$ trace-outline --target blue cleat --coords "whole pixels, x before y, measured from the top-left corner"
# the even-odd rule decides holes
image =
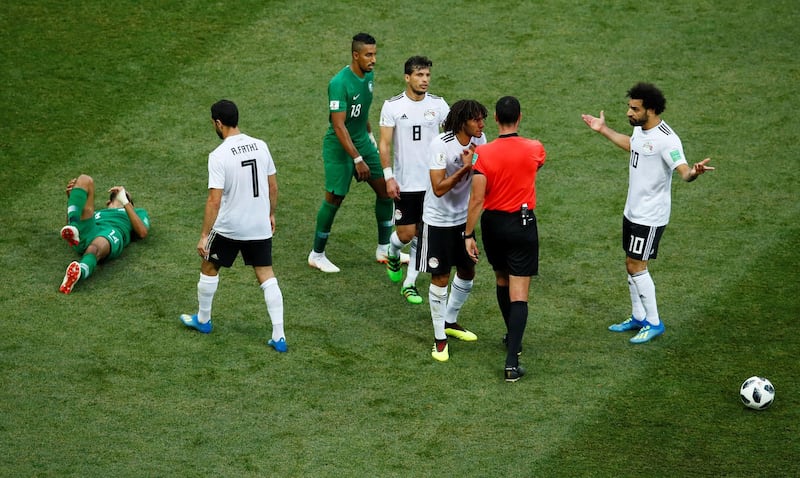
[[[640,329],[639,333],[629,340],[634,344],[638,344],[647,342],[656,337],[664,333],[665,329],[663,322],[661,322],[657,325],[653,325],[647,324],[642,328]]]
[[[180,317],[181,322],[186,326],[197,330],[202,333],[207,334],[211,332],[213,328],[212,324],[210,319],[207,323],[200,323],[198,320],[197,315],[182,314]]]
[[[273,347],[277,352],[284,353],[288,351],[288,349],[285,338],[283,337],[276,341],[272,339],[268,340],[267,345]]]
[[[615,332],[623,332],[633,330],[638,330],[646,325],[646,320],[638,320],[631,316],[626,320],[622,322],[617,324],[613,324],[608,327],[608,330]]]

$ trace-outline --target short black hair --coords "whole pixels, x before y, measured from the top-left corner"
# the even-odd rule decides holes
[[[631,99],[635,99],[642,100],[643,107],[646,109],[653,109],[658,116],[666,109],[666,100],[662,92],[654,85],[650,83],[639,82],[635,85],[627,92],[627,96]]]
[[[376,39],[368,33],[362,33],[359,33],[352,37],[351,52],[359,52],[364,45],[376,45]]]
[[[469,120],[485,119],[488,115],[488,111],[482,104],[475,100],[459,100],[452,105],[443,126],[443,130],[455,133],[459,133],[464,127]]]
[[[519,100],[512,96],[504,96],[497,101],[495,111],[497,118],[497,122],[502,125],[513,125],[519,119],[521,112],[521,106]]]
[[[405,62],[404,69],[404,74],[412,74],[415,70],[424,69],[430,69],[432,66],[432,61],[424,56],[412,56]]]
[[[237,106],[232,101],[223,99],[215,103],[211,106],[211,116],[214,121],[219,120],[224,125],[230,127],[237,127],[238,123],[239,115]]]

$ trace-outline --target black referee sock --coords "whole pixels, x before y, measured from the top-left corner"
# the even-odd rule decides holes
[[[510,304],[509,287],[497,285],[496,290],[497,301],[507,329],[508,329],[510,312]]]
[[[510,302],[510,308],[508,328],[508,337],[507,354],[505,367],[516,367],[519,365],[518,356],[527,322],[528,312],[528,303],[523,301]]]

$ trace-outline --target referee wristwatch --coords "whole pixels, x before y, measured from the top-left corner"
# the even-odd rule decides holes
[[[475,232],[473,231],[472,233],[466,234],[465,230],[461,232],[462,239],[474,239],[475,237]]]

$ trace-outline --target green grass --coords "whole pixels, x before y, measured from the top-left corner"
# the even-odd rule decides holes
[[[765,476],[798,476],[799,339],[793,334],[800,311],[800,207],[796,161],[799,16],[792,1],[756,5],[741,1],[609,2],[484,2],[461,5],[427,2],[411,7],[391,2],[313,2],[159,2],[158,8],[137,2],[19,2],[4,6],[0,19],[0,101],[5,110],[0,146],[0,247],[6,287],[0,288],[4,315],[0,353],[0,475],[7,476]],[[373,127],[383,99],[402,90],[402,62],[413,53],[433,58],[433,91],[450,101],[474,97],[491,108],[498,97],[512,93],[523,101],[523,133],[543,140],[549,159],[538,180],[542,274],[533,281],[523,363],[531,374],[512,386],[501,381],[502,331],[490,268],[482,262],[461,321],[481,337],[477,344],[451,343],[451,361],[438,364],[430,359],[431,327],[427,306],[409,307],[371,258],[376,243],[371,190],[354,186],[337,218],[328,251],[343,273],[323,276],[305,265],[322,190],[321,141],[326,125],[326,83],[348,60],[349,37],[361,29],[379,39]],[[205,337],[182,328],[176,316],[196,308],[197,242],[205,197],[207,153],[218,143],[207,118],[210,103],[225,96],[240,104],[242,130],[267,140],[278,165],[280,194],[274,256],[285,303],[289,354],[277,355],[264,345],[271,329],[252,271],[240,264],[224,272],[214,306],[215,332]],[[584,126],[579,115],[605,110],[610,125],[625,132],[625,91],[639,79],[656,82],[669,98],[664,117],[681,137],[690,160],[710,156],[718,170],[689,185],[675,181],[672,220],[652,268],[667,334],[640,348],[604,329],[630,312],[619,235],[627,178],[627,156]],[[123,183],[153,218],[151,234],[64,297],[57,290],[66,265],[75,257],[58,237],[65,210],[63,186],[81,171],[94,176],[100,189]],[[769,376],[778,389],[774,407],[753,413],[738,402],[738,384],[753,374]]]

